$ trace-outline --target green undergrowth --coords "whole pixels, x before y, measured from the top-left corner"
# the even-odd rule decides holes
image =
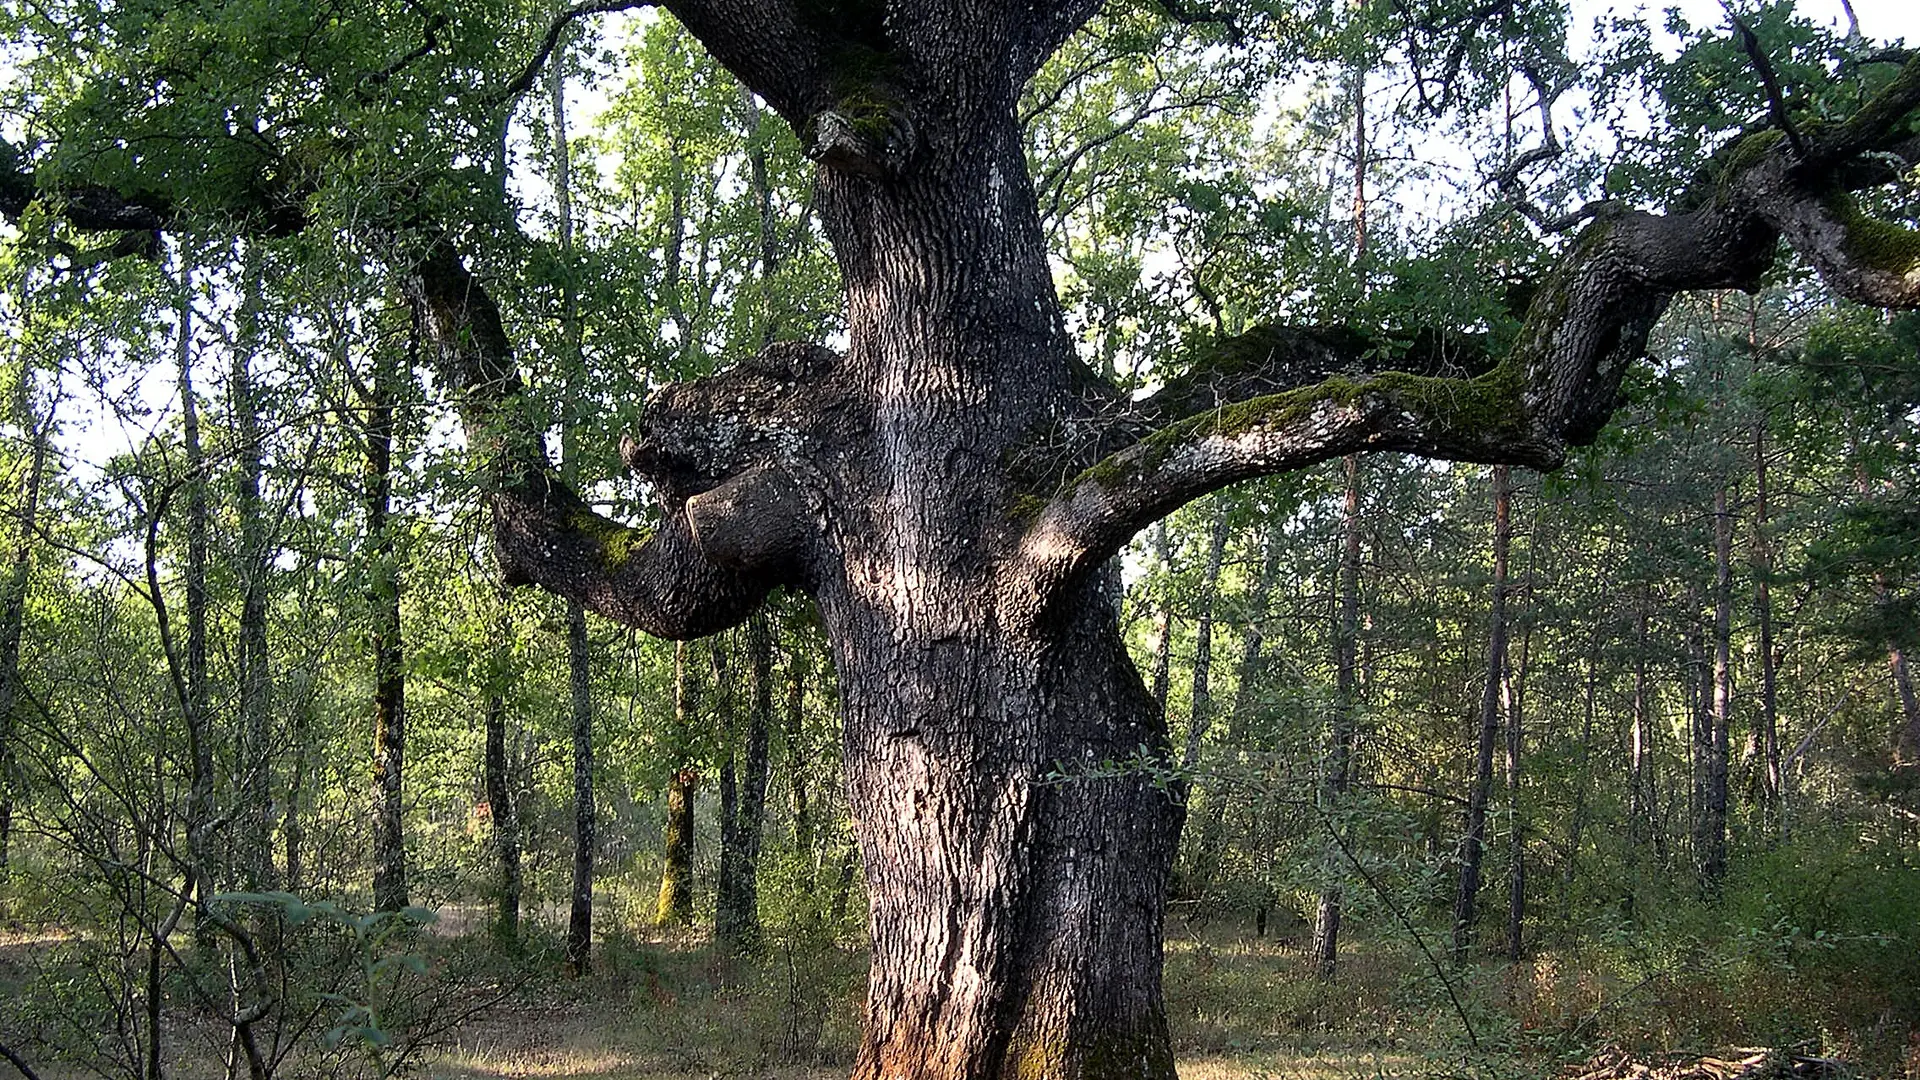
[[[1251,915],[1224,901],[1204,925],[1174,916],[1167,926],[1165,997],[1176,1057],[1184,1080],[1240,1078],[1545,1077],[1607,1050],[1644,1060],[1744,1046],[1784,1047],[1846,1060],[1860,1077],[1920,1078],[1920,877],[1903,851],[1850,851],[1811,836],[1744,860],[1717,902],[1661,890],[1659,875],[1617,875],[1608,894],[1568,898],[1582,917],[1540,914],[1526,960],[1508,964],[1493,939],[1462,961],[1448,959],[1434,918],[1417,917],[1427,949],[1399,924],[1356,906],[1332,983],[1313,978],[1305,951],[1307,922],[1283,903],[1268,935],[1255,934]],[[448,910],[408,950],[420,957],[433,1009],[463,1018],[432,1039],[413,1074],[471,1080],[516,1077],[688,1078],[845,1076],[856,1050],[867,961],[857,926],[771,920],[765,951],[754,957],[725,956],[699,927],[658,930],[614,888],[607,895],[592,971],[579,979],[562,974],[559,909],[530,912],[522,958],[503,959],[488,944],[483,908]],[[76,1007],[79,970],[61,966],[86,954],[75,928],[33,931],[16,922],[0,953],[0,989],[17,1017],[45,1016]],[[175,1076],[199,1075],[223,1043],[205,1023],[174,1028]],[[81,1061],[39,1055],[48,1080],[86,1073]]]

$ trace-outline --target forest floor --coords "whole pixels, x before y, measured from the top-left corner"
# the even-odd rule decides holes
[[[824,945],[803,951],[777,945],[756,964],[720,959],[700,940],[622,941],[602,948],[596,972],[583,980],[556,982],[524,1004],[507,1003],[460,1029],[430,1061],[429,1075],[461,1080],[562,1077],[637,1080],[744,1078],[826,1080],[846,1075],[855,1047],[866,959],[860,951]],[[1337,1080],[1432,1075],[1435,1052],[1451,1040],[1427,1029],[1429,1018],[1390,1015],[1408,1004],[1403,971],[1371,962],[1357,950],[1339,987],[1329,991],[1309,978],[1297,942],[1256,937],[1237,928],[1212,928],[1202,934],[1177,924],[1168,942],[1167,996],[1182,1080]]]
[[[856,1045],[867,958],[862,950],[820,938],[806,945],[776,937],[757,960],[727,959],[698,935],[623,935],[599,941],[592,973],[577,979],[563,975],[551,936],[536,932],[528,959],[507,963],[494,954],[481,931],[454,918],[413,943],[426,970],[385,1006],[395,1050],[415,1042],[403,1074],[446,1080],[569,1078],[600,1080],[829,1080],[847,1075]],[[1607,986],[1547,955],[1517,969],[1492,961],[1442,974],[1409,943],[1363,937],[1347,943],[1338,980],[1328,985],[1311,977],[1296,932],[1262,937],[1237,924],[1196,927],[1174,918],[1167,929],[1166,1001],[1182,1080],[1383,1080],[1390,1077],[1553,1078],[1608,1045],[1587,1021],[1606,1013],[1609,1040],[1627,1033],[1624,1005],[1660,1022],[1699,1010],[1636,986]],[[184,1011],[168,1026],[169,1076],[197,1080],[223,1077],[224,1032]],[[67,938],[17,933],[0,937],[0,1002],[54,951]],[[1640,1030],[1641,1050],[1720,1052],[1720,1044],[1669,1028]],[[113,1071],[42,1060],[41,1080],[67,1080]],[[313,1014],[323,1028],[338,1007],[316,1003]]]

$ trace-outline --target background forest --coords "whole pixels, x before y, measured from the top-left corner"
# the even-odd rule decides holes
[[[140,61],[260,102],[305,93],[360,137],[305,212],[328,226],[264,241],[208,227],[145,251],[89,248],[27,203],[0,249],[0,507],[0,1059],[38,1076],[728,1076],[844,1073],[858,1031],[864,892],[840,787],[834,665],[805,602],[787,598],[742,628],[696,643],[660,643],[498,578],[472,462],[367,218],[402,189],[470,222],[477,259],[519,336],[558,460],[601,510],[637,522],[648,508],[617,454],[649,392],[787,339],[833,340],[839,292],[794,137],[663,14],[583,21],[484,0],[497,35],[441,48],[450,15],[397,4],[383,33],[303,4],[240,0],[223,5],[1,4],[0,151],[127,113],[74,75]],[[1543,1075],[1616,1048],[1643,1058],[1752,1045],[1843,1061],[1860,1075],[1920,1077],[1920,703],[1906,657],[1920,646],[1920,321],[1840,304],[1794,269],[1759,291],[1691,299],[1665,321],[1613,427],[1554,476],[1378,455],[1220,492],[1138,538],[1124,560],[1125,616],[1141,674],[1169,712],[1177,757],[1061,765],[1055,783],[1100,770],[1150,770],[1189,805],[1167,934],[1169,1010],[1189,1076]],[[1088,363],[1142,388],[1179,374],[1195,343],[1272,316],[1498,328],[1501,304],[1555,241],[1531,226],[1586,198],[1646,199],[1767,106],[1764,68],[1843,96],[1871,80],[1858,30],[1818,26],[1785,3],[1739,6],[1756,44],[1729,37],[1723,16],[1573,16],[1553,2],[1506,5],[1233,6],[1226,13],[1115,3],[1029,90],[1029,153],[1074,329]],[[163,120],[212,131],[198,155],[222,168],[163,179],[216,223],[223,193],[249,185],[249,141],[328,140],[328,130],[269,130],[244,109]],[[168,159],[158,119],[153,150],[105,133],[89,153]]]

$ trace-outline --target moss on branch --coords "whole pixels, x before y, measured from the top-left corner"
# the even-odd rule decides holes
[[[1864,212],[1853,198],[1842,193],[1828,197],[1825,204],[1843,230],[1845,253],[1850,260],[1863,267],[1904,278],[1920,272],[1920,231],[1878,219]]]

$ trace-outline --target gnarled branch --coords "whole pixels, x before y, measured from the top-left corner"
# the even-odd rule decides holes
[[[1796,154],[1777,130],[1748,136],[1722,155],[1705,192],[1669,214],[1606,210],[1588,225],[1532,301],[1522,327],[1504,358],[1487,368],[1476,361],[1469,337],[1455,353],[1467,375],[1391,371],[1369,374],[1364,339],[1341,331],[1264,328],[1239,340],[1240,352],[1224,369],[1168,384],[1164,413],[1201,410],[1166,424],[1064,483],[1035,513],[1020,542],[1020,563],[1048,597],[1107,560],[1140,528],[1188,501],[1240,479],[1297,469],[1361,450],[1394,450],[1449,459],[1555,468],[1570,446],[1591,442],[1617,407],[1623,372],[1642,355],[1653,325],[1680,291],[1757,286],[1783,235],[1842,293],[1885,307],[1920,307],[1920,232],[1873,220],[1857,210],[1845,190],[1888,181],[1889,169],[1861,159],[1919,151],[1906,126],[1920,102],[1920,64],[1915,64],[1836,133]],[[1218,400],[1235,390],[1256,395]]]
[[[524,392],[496,304],[466,269],[449,240],[435,241],[413,267],[409,286],[436,349],[436,368],[457,395],[468,438],[489,461],[493,519],[502,567],[510,584],[537,584],[619,622],[665,638],[698,637],[730,626],[749,616],[772,587],[795,580],[802,572],[808,534],[805,508],[790,477],[776,467],[750,468],[687,492],[665,473],[655,476],[666,495],[661,524],[651,531],[633,528],[597,513],[551,473],[541,441],[545,426],[526,413]]]

